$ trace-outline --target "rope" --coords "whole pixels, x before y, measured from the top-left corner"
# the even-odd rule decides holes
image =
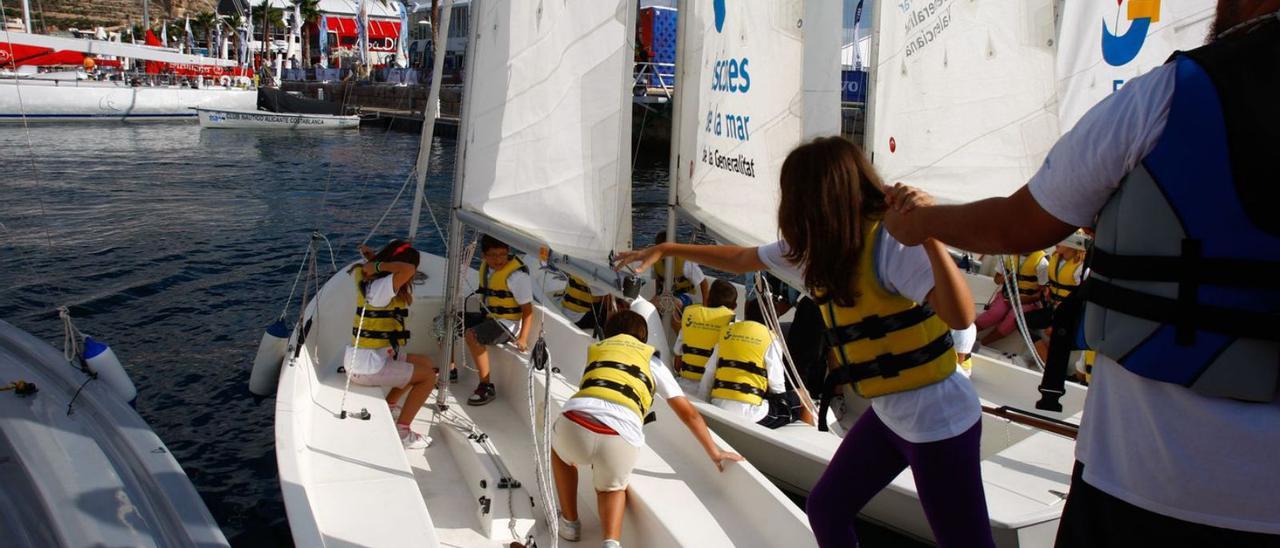
[[[63,324],[63,351],[64,358],[68,363],[73,365],[78,364],[80,369],[87,372],[87,368],[84,364],[83,357],[83,350],[82,346],[85,336],[73,323],[68,307],[60,305],[57,309],[59,316]]]
[[[387,208],[365,237],[360,243],[365,245],[370,240],[380,227],[397,203],[407,188],[410,182],[414,180],[414,172],[411,170],[401,187]]]
[[[363,324],[368,306],[362,306],[360,309],[360,314],[354,341],[352,344],[353,349],[349,356],[345,359],[344,367],[346,379],[340,405],[340,414],[345,416],[345,401],[349,392],[349,388],[351,381],[351,368],[355,356],[359,349],[359,343],[363,330]],[[361,291],[361,288],[357,287],[357,291]]]
[[[760,310],[767,326],[782,349],[786,374],[790,378],[801,403],[817,422],[819,416],[819,409],[814,405],[787,345],[785,338],[782,333],[780,321],[777,315],[773,297],[764,276],[760,275],[755,277],[756,285],[756,295]]]
[[[302,278],[303,269],[307,266],[309,258],[314,249],[314,237],[310,240],[301,262],[295,275],[295,279],[292,285],[290,293],[285,303],[279,319],[284,320],[287,316],[289,308],[299,282]]]
[[[530,432],[534,447],[537,486],[542,500],[542,510],[547,523],[553,548],[558,547],[558,506],[553,482],[548,480],[552,475],[550,460],[550,431],[551,427],[550,406],[550,392],[552,380],[552,372],[546,346],[544,326],[547,314],[543,311],[539,329],[538,338],[531,351],[530,364],[528,371],[527,393],[530,419]],[[544,389],[541,409],[542,429],[542,436],[538,435],[538,414],[534,386],[536,375],[540,369],[544,375]],[[543,270],[543,284],[545,288],[547,270]]]
[[[1025,345],[1030,351],[1034,363],[1041,372],[1045,371],[1045,365],[1037,353],[1022,309],[1022,305],[1017,288],[1017,280],[1019,265],[1017,256],[1012,257],[1014,268],[1005,268],[1005,281],[1004,288],[1006,296],[1015,315],[1016,322]],[[1009,265],[1008,256],[1001,256],[999,259],[1003,265]]]

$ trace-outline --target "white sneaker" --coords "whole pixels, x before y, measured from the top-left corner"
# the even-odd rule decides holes
[[[412,450],[424,449],[430,446],[432,439],[429,437],[420,435],[408,428],[398,428],[400,438],[405,449]]]
[[[611,539],[606,539],[603,543],[602,548],[620,548],[622,547],[621,543],[617,540]]]
[[[577,542],[581,537],[581,525],[580,521],[569,521],[561,515],[558,518],[558,533],[560,537],[568,541]]]

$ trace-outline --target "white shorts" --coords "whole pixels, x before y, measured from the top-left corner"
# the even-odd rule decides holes
[[[561,415],[553,425],[552,448],[560,459],[579,468],[591,467],[593,486],[598,492],[609,492],[622,490],[626,488],[637,458],[639,449],[618,435],[596,433]]]
[[[361,349],[353,353],[353,349],[349,346],[343,359],[351,382],[358,385],[397,388],[407,385],[412,378],[414,370],[414,365],[404,360],[392,359],[381,349]],[[361,370],[366,371],[370,369],[374,372],[351,372],[355,370]],[[380,368],[375,362],[381,362]],[[365,363],[356,363],[360,361]]]

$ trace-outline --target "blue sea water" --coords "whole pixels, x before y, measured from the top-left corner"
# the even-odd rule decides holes
[[[312,231],[319,231],[330,240],[338,265],[356,258],[356,245],[368,235],[410,176],[419,142],[417,134],[379,129],[337,132],[261,132],[200,129],[192,124],[111,124],[93,125],[0,126],[0,318],[60,346],[61,328],[55,308],[68,305],[79,329],[111,344],[140,390],[136,406],[185,469],[229,539],[238,546],[287,545],[291,543],[277,478],[273,447],[274,399],[256,400],[247,391],[248,372],[263,328],[280,315]],[[641,156],[634,171],[634,241],[646,245],[665,223],[667,159]],[[441,225],[445,225],[454,165],[455,141],[437,137],[431,148],[426,200]],[[407,231],[412,191],[407,188],[371,241],[373,246]],[[417,245],[428,252],[442,253],[443,243],[425,210]],[[899,545],[901,541],[879,532],[877,545]],[[321,272],[327,271],[328,249],[322,255]]]

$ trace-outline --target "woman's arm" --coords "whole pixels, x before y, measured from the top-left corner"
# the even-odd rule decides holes
[[[697,440],[720,471],[724,471],[724,461],[742,461],[743,457],[735,453],[724,451],[714,443],[703,419],[685,396],[679,396],[667,400],[674,413],[681,419]]]
[[[417,267],[409,263],[395,262],[368,262],[361,266],[366,277],[370,276],[378,272],[392,272],[394,289],[398,291],[407,283],[411,281],[416,273]]]
[[[660,260],[666,257],[676,257],[721,270],[738,274],[762,270],[767,267],[759,258],[757,248],[725,245],[708,245],[682,244],[666,242],[645,249],[620,252],[616,258],[618,268],[626,264],[639,263],[635,269],[637,273],[642,273]]]
[[[962,275],[942,243],[936,240],[929,239],[922,244],[930,263],[934,278],[934,287],[926,297],[928,303],[942,320],[952,329],[960,330],[966,328],[974,322],[975,314],[971,292]]]

